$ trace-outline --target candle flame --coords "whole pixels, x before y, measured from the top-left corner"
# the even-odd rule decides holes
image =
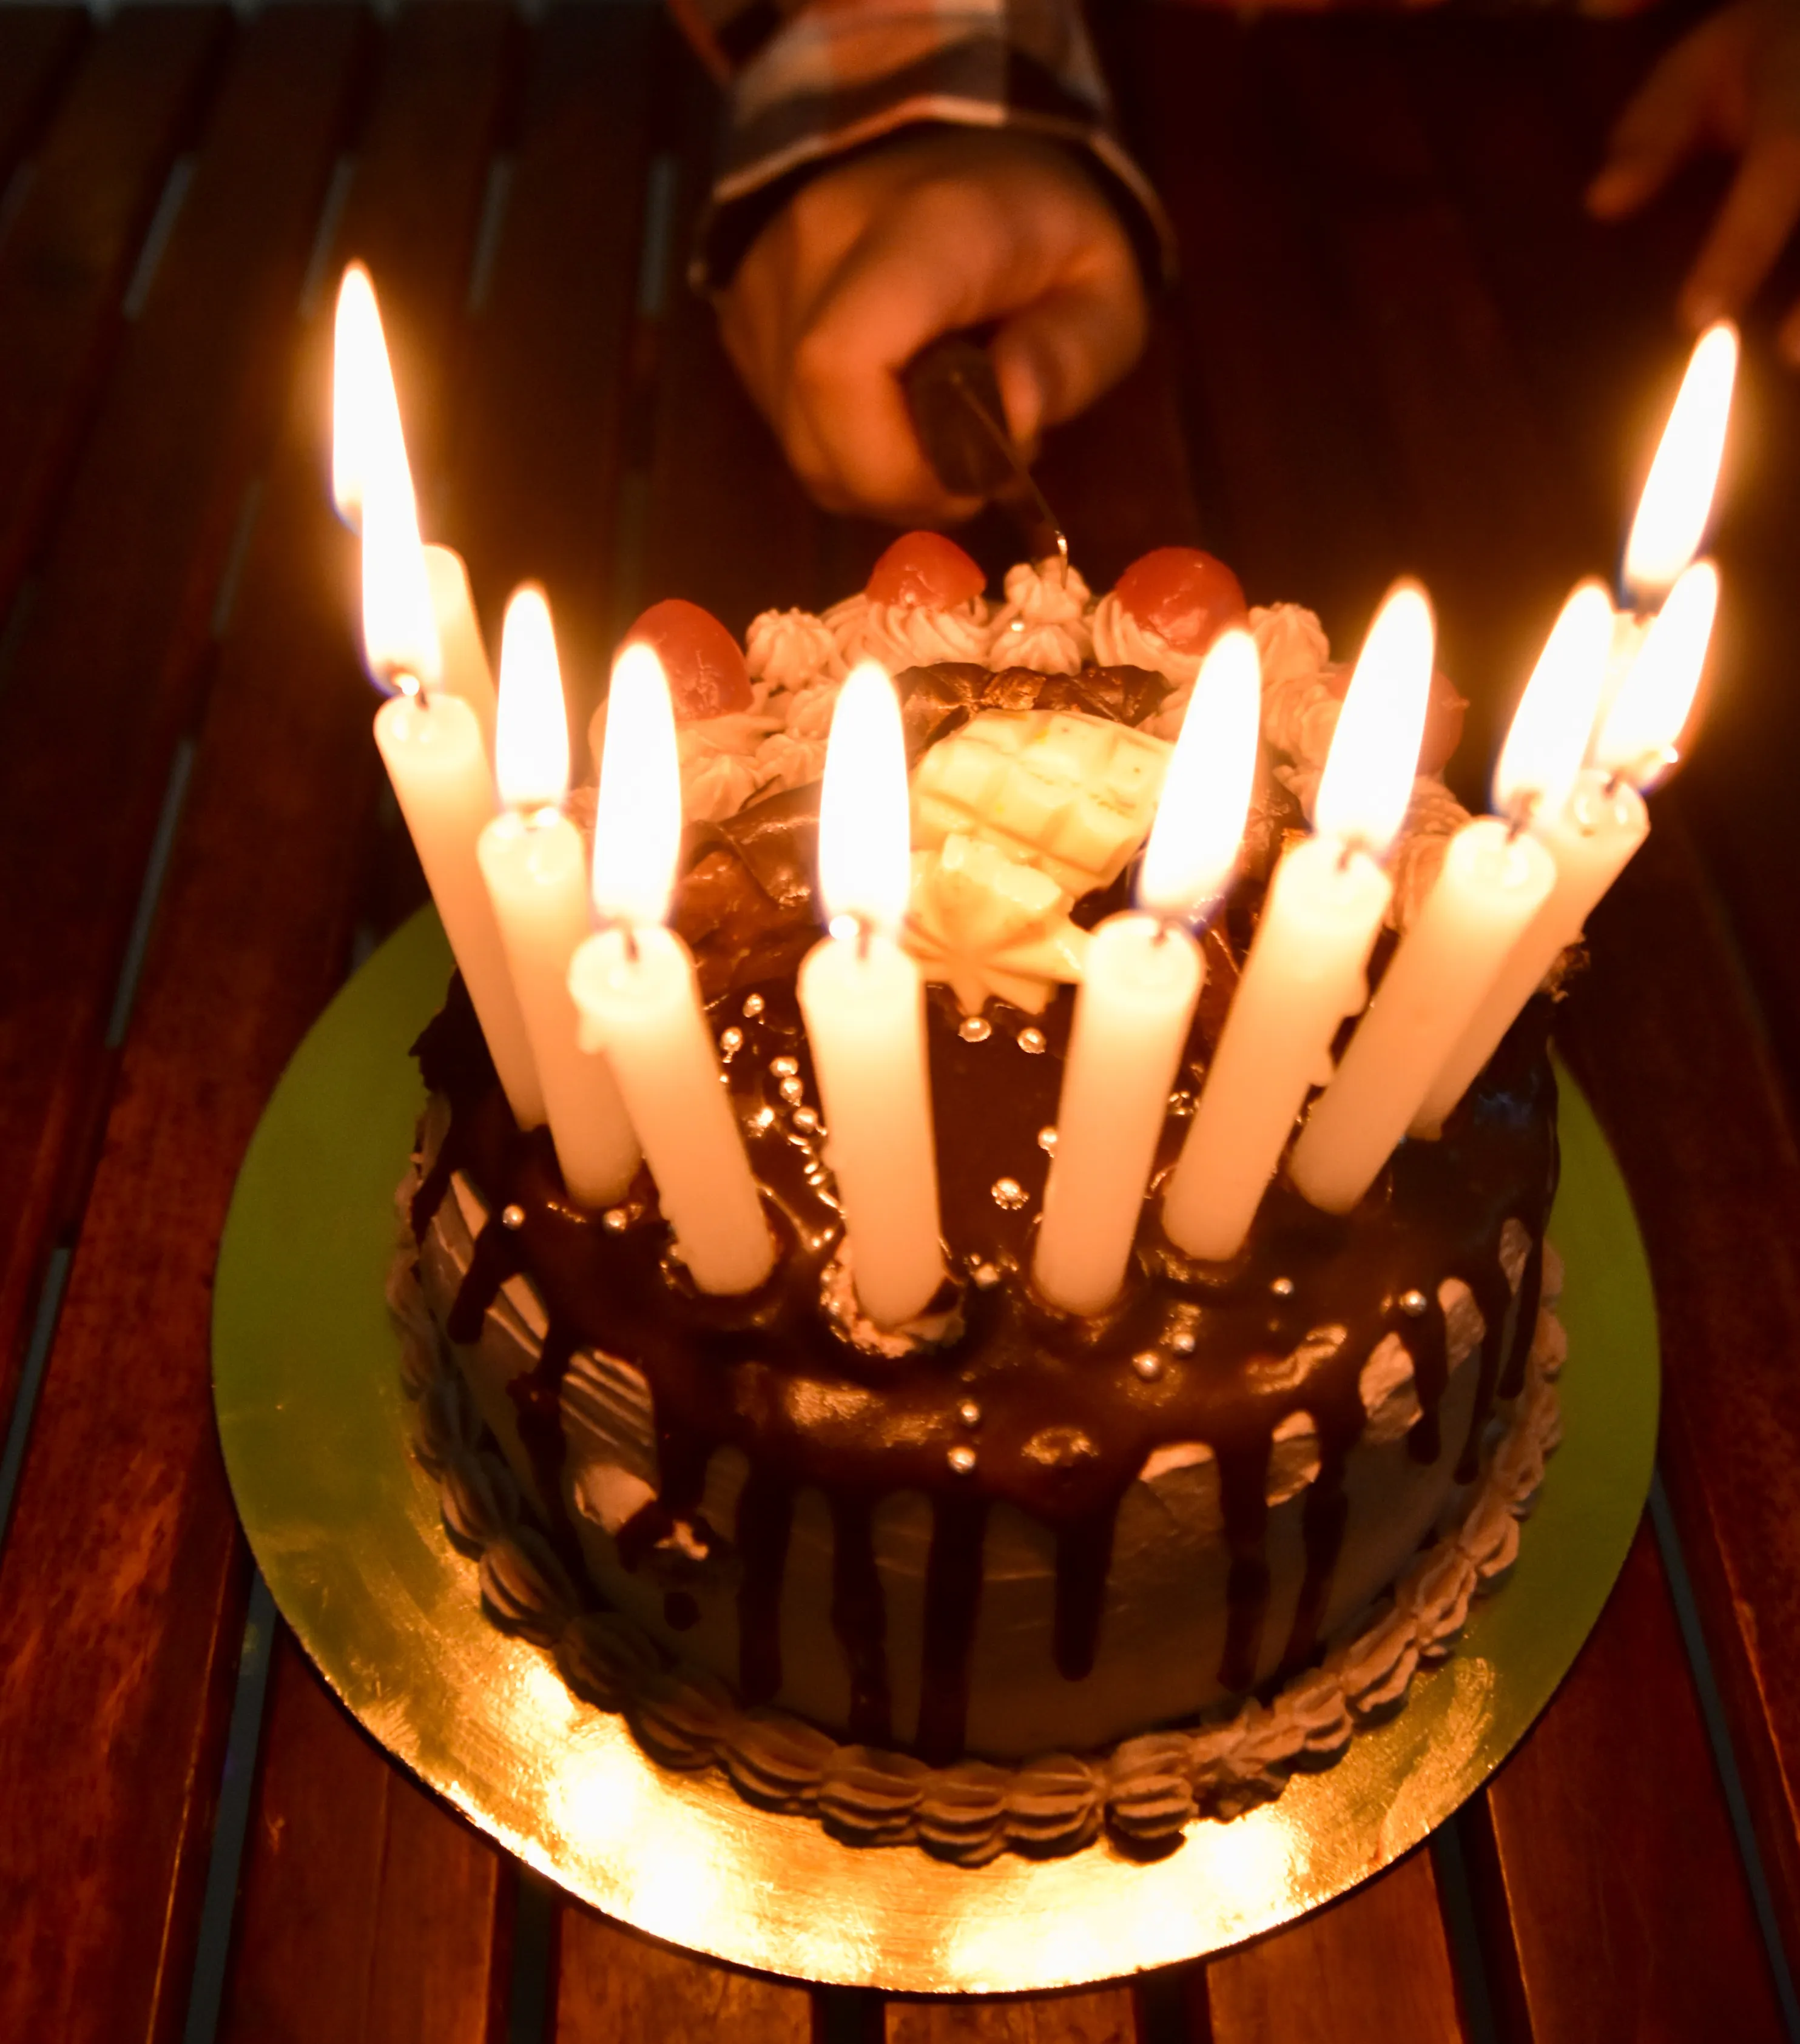
[[[639,641],[623,648],[613,668],[597,799],[592,886],[594,908],[602,921],[648,925],[661,922],[666,912],[677,866],[683,819],[679,770],[673,713],[665,672],[653,648]]]
[[[1218,894],[1229,878],[1243,834],[1252,786],[1260,717],[1260,665],[1256,644],[1246,631],[1232,628],[1217,638],[1200,668],[1167,772],[1138,882],[1138,898],[1147,912],[1173,919],[1186,919]]]
[[[1507,734],[1494,774],[1494,793],[1497,813],[1510,819],[1525,810],[1548,816],[1560,813],[1569,795],[1587,751],[1606,677],[1614,619],[1613,606],[1603,585],[1590,577],[1579,584],[1565,602],[1528,683]]]
[[[403,451],[394,444],[388,459],[367,470],[363,478],[362,517],[363,626],[366,664],[377,686],[390,691],[429,693],[441,681],[442,657],[410,482],[406,471]]]
[[[1623,574],[1629,589],[1642,597],[1656,597],[1668,590],[1699,551],[1708,523],[1726,433],[1740,352],[1737,331],[1730,321],[1721,320],[1708,327],[1698,340],[1651,467],[1628,540]]]
[[[820,892],[834,933],[844,922],[891,932],[898,928],[905,913],[910,886],[910,824],[905,747],[898,704],[888,675],[876,662],[865,659],[852,670],[834,705],[821,799],[818,843]]]
[[[559,806],[567,790],[571,751],[561,675],[551,614],[542,587],[529,582],[516,590],[509,601],[504,619],[495,735],[495,772],[501,801],[510,808],[532,810]]]
[[[1377,859],[1383,856],[1403,819],[1414,778],[1433,669],[1435,627],[1429,598],[1417,583],[1402,579],[1389,592],[1369,629],[1342,708],[1315,799],[1315,827],[1320,834],[1360,846]]]
[[[1689,715],[1702,677],[1718,602],[1720,578],[1712,562],[1702,559],[1682,574],[1655,620],[1600,727],[1594,744],[1594,761],[1602,770],[1622,776],[1643,789],[1656,781],[1677,757],[1675,747]]]
[[[368,474],[397,464],[410,480],[394,378],[376,296],[368,270],[360,262],[352,262],[344,272],[336,308],[333,363],[333,494],[339,513],[354,530],[361,528]]]

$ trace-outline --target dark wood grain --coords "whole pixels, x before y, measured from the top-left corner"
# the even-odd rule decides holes
[[[647,171],[656,100],[669,52],[652,10],[564,8],[552,10],[536,39],[504,228],[486,301],[472,322],[467,373],[460,378],[454,475],[444,497],[444,534],[465,554],[490,644],[497,647],[505,599],[521,580],[540,580],[551,599],[573,724],[580,732],[604,682],[619,579],[619,510],[629,405],[640,393],[633,351]]]
[[[329,313],[316,322],[200,737],[193,786],[91,1193],[0,1573],[0,2034],[75,2039],[169,2035],[179,2027],[225,1700],[240,1631],[243,1562],[209,1412],[207,1344],[211,1266],[236,1169],[271,1084],[343,970],[359,832],[376,782],[366,686],[357,674],[342,611],[351,554],[320,490]],[[379,259],[400,329],[425,356],[440,348],[465,276],[508,24],[498,11],[472,6],[403,15],[367,136],[348,236]]]
[[[717,1965],[647,1939],[590,1911],[570,1906],[560,1911],[552,2035],[556,2044],[637,2044],[652,2037],[673,2040],[716,2034],[736,2044],[812,2044],[811,2000],[805,1988]]]
[[[126,10],[94,39],[44,139],[20,213],[0,248],[0,612],[9,605],[83,426],[118,330],[122,298],[140,244],[175,155],[187,137],[225,33],[226,15],[213,8],[144,8]]]
[[[325,1689],[284,1627],[277,1638],[252,1838],[234,1930],[234,1957],[217,2036],[252,2044],[306,2044],[322,2038],[394,2044],[487,2044],[501,2036],[510,1950],[505,1937],[513,1866],[494,1846],[434,1804],[356,1727]]]
[[[890,2002],[887,2011],[887,2044],[1130,2044],[1136,2033],[1133,1998],[1128,1988],[1113,1987],[1073,1994],[990,2000]]]
[[[0,9],[0,194],[35,143],[52,102],[83,40],[87,24],[85,10],[73,6],[8,6]]]
[[[31,962],[0,1007],[0,1157],[20,1198],[20,1221],[0,1250],[0,1411],[10,1405],[27,1318],[51,1242],[73,1234],[103,1119],[111,1062],[103,1046],[110,1004],[177,738],[191,720],[207,670],[210,617],[255,465],[263,458],[294,367],[294,308],[318,207],[357,77],[363,30],[348,8],[273,12],[248,30],[221,93],[193,184],[148,303],[124,349],[39,571],[39,597],[13,654],[0,713],[0,910]]]
[[[1210,2044],[1449,2044],[1463,2036],[1456,1981],[1430,1856],[1421,1847],[1369,1882],[1301,1922],[1210,1963],[1194,1981],[1206,2020],[1195,2027]]]
[[[1654,2043],[1709,2036],[1775,2040],[1783,2028],[1677,1635],[1674,1609],[1648,1527],[1641,1530],[1607,1610],[1552,1709],[1490,1786],[1474,1827],[1490,1926],[1503,1907],[1508,1934],[1490,1943],[1490,1966],[1517,2034],[1543,2044],[1617,2036]],[[1516,1954],[1517,1977],[1508,1978],[1508,1954]]]

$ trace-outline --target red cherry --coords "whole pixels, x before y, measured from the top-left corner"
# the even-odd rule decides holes
[[[1121,605],[1142,624],[1156,632],[1178,651],[1192,654],[1202,652],[1226,626],[1245,621],[1247,611],[1243,590],[1235,574],[1221,561],[1200,550],[1183,547],[1164,547],[1151,551],[1129,566],[1115,586]]]
[[[646,643],[656,652],[666,673],[677,720],[695,720],[751,709],[752,687],[744,655],[734,637],[721,622],[703,608],[683,599],[672,597],[653,605],[640,614],[625,636],[625,644]]]
[[[870,601],[948,609],[982,594],[987,580],[979,564],[955,542],[935,531],[918,530],[905,534],[891,544],[879,559],[865,587]]]
[[[1439,773],[1454,754],[1462,734],[1467,703],[1442,671],[1434,670],[1429,693],[1417,770],[1422,774]],[[1323,678],[1330,693],[1341,701],[1347,693],[1354,670],[1352,663],[1346,663],[1326,669]]]

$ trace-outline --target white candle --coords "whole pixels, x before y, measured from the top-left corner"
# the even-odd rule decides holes
[[[1686,721],[1702,669],[1718,598],[1717,573],[1702,561],[1686,570],[1645,640],[1594,740],[1594,765],[1583,771],[1565,801],[1541,806],[1533,819],[1532,834],[1545,847],[1555,865],[1554,885],[1437,1074],[1413,1120],[1415,1133],[1433,1134],[1490,1058],[1513,1021],[1566,947],[1579,939],[1589,916],[1648,834],[1648,815],[1635,783],[1648,783],[1672,761],[1674,743]]]
[[[826,1120],[826,1158],[837,1183],[857,1299],[870,1318],[883,1328],[901,1325],[923,1312],[943,1281],[936,1158],[926,1047],[923,986],[917,967],[890,936],[904,914],[910,874],[910,829],[905,750],[898,704],[887,675],[872,661],[852,671],[834,708],[819,817],[819,882],[832,933],[803,960],[797,984]]]
[[[494,755],[497,697],[494,683],[480,631],[466,567],[460,555],[448,547],[428,544],[423,550],[433,612],[441,649],[441,689],[464,700],[475,713],[490,759]]]
[[[1283,857],[1265,897],[1259,925],[1180,1158],[1164,1195],[1163,1225],[1175,1245],[1194,1257],[1223,1262],[1238,1253],[1310,1087],[1329,1078],[1331,1043],[1342,1020],[1366,1000],[1365,968],[1392,890],[1377,861],[1400,825],[1410,792],[1433,669],[1433,624],[1423,592],[1404,582],[1389,594],[1371,628],[1346,697],[1313,807],[1318,835]]]
[[[1233,629],[1216,641],[1199,673],[1166,778],[1139,883],[1139,899],[1151,912],[1116,915],[1098,926],[1087,951],[1060,1098],[1056,1144],[1034,1255],[1033,1278],[1040,1293],[1064,1311],[1090,1314],[1104,1310],[1118,1296],[1129,1262],[1158,1144],[1204,978],[1200,948],[1179,922],[1212,901],[1229,875],[1241,838],[1254,770],[1260,701],[1257,655],[1248,634]]]
[[[1405,1133],[1430,1080],[1479,1005],[1513,946],[1551,890],[1556,871],[1543,847],[1493,817],[1471,820],[1450,842],[1441,870],[1415,922],[1403,939],[1330,1085],[1313,1106],[1296,1145],[1290,1170],[1295,1185],[1312,1204],[1329,1212],[1346,1212],[1362,1197]]]
[[[579,831],[556,806],[567,793],[569,747],[562,685],[549,613],[540,590],[529,584],[517,592],[508,607],[502,642],[502,686],[496,765],[506,813],[487,823],[478,842],[479,863],[500,931],[543,1092],[545,1112],[565,1186],[575,1202],[590,1208],[608,1206],[626,1192],[641,1155],[606,1054],[583,1051],[567,976],[574,952],[591,930],[587,855]]]
[[[661,926],[674,877],[682,821],[674,722],[665,677],[652,650],[637,644],[626,648],[614,667],[597,809],[593,878],[594,903],[605,928],[578,947],[570,969],[570,991],[582,1016],[584,1047],[606,1051],[681,1254],[698,1288],[712,1294],[744,1293],[762,1284],[774,1266],[774,1247],[703,1009],[693,960],[677,936]]]

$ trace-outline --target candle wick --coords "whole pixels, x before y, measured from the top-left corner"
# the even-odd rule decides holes
[[[627,919],[621,925],[626,957],[629,962],[635,966],[640,962],[640,951],[635,925]]]
[[[1511,845],[1528,829],[1542,798],[1540,790],[1529,790],[1521,792],[1512,805],[1508,819],[1507,843]]]
[[[1622,769],[1615,767],[1610,770],[1604,790],[1604,798],[1610,802],[1616,799],[1626,778]]]
[[[866,962],[870,954],[873,933],[873,926],[867,917],[860,915],[856,917],[857,955],[860,962]]]
[[[1346,872],[1358,847],[1357,840],[1347,836],[1340,840],[1340,848],[1336,870],[1340,874]]]

